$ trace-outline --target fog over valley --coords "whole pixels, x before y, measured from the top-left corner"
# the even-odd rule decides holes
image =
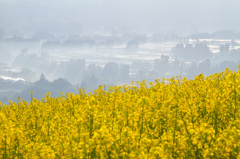
[[[16,101],[18,96],[30,102],[32,97],[42,99],[47,92],[51,92],[51,96],[56,97],[63,93],[69,92],[78,93],[78,89],[84,87],[87,92],[92,92],[101,85],[106,84],[107,89],[109,86],[129,84],[133,81],[155,81],[155,79],[169,78],[180,75],[194,80],[194,76],[200,74],[208,75],[223,71],[227,67],[233,70],[237,70],[240,63],[240,13],[240,0],[234,0],[198,0],[194,1],[188,0],[114,0],[77,0],[55,0],[43,1],[37,0],[33,1],[27,0],[0,0],[0,101],[7,103],[11,100]]]

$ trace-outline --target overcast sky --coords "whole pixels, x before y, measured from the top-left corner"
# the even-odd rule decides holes
[[[199,32],[223,30],[227,30],[240,31],[240,0],[0,0],[0,28],[4,30],[13,30],[23,32],[33,32],[45,30],[45,31],[63,33],[77,33],[86,31],[103,29],[104,30],[135,30],[152,32],[157,31],[193,32]]]

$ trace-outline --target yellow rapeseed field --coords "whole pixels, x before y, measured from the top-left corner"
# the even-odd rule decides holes
[[[233,158],[240,158],[240,66],[238,72],[227,69],[223,72],[206,77],[202,74],[195,76],[195,80],[190,80],[180,77],[173,77],[169,79],[156,80],[154,83],[138,82],[133,82],[129,85],[111,87],[105,91],[105,86],[101,86],[92,93],[86,93],[83,89],[79,90],[79,94],[75,94],[69,93],[65,95],[61,94],[59,98],[52,98],[49,93],[40,101],[33,98],[29,103],[18,98],[18,102],[16,103],[10,101],[8,105],[0,104],[0,158],[7,158],[118,158]]]

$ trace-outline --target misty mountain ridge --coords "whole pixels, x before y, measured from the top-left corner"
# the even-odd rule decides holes
[[[240,13],[240,2],[237,0],[225,1],[213,0],[209,1],[205,0],[198,1],[184,0],[180,1],[150,0],[119,0],[115,1],[107,0],[76,1],[72,0],[68,1],[51,0],[46,2],[38,0],[34,1],[25,0],[13,1],[9,1],[2,0],[0,3],[0,19],[1,21],[0,28],[7,28],[13,30],[19,30],[32,33],[39,30],[46,30],[52,32],[69,34],[72,33],[100,30],[130,30],[161,31],[180,31],[184,32],[195,31],[232,30],[237,31],[240,27],[240,23],[238,20]],[[11,17],[10,19],[5,17]]]

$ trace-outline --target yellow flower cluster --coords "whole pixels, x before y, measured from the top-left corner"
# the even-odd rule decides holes
[[[186,78],[176,77],[169,79],[156,80],[155,83],[151,82],[147,85],[146,81],[133,83],[129,85],[111,87],[105,91],[105,86],[101,86],[93,92],[88,94],[83,89],[79,90],[79,94],[68,93],[57,98],[50,97],[50,93],[46,94],[45,98],[40,101],[33,98],[30,103],[23,101],[19,98],[17,103],[11,102],[7,105],[1,105],[0,110],[0,157],[3,158],[238,158],[240,150],[240,66],[239,71],[235,72],[228,69],[221,73],[217,73],[207,77],[201,74],[196,76],[194,80],[187,80]]]

